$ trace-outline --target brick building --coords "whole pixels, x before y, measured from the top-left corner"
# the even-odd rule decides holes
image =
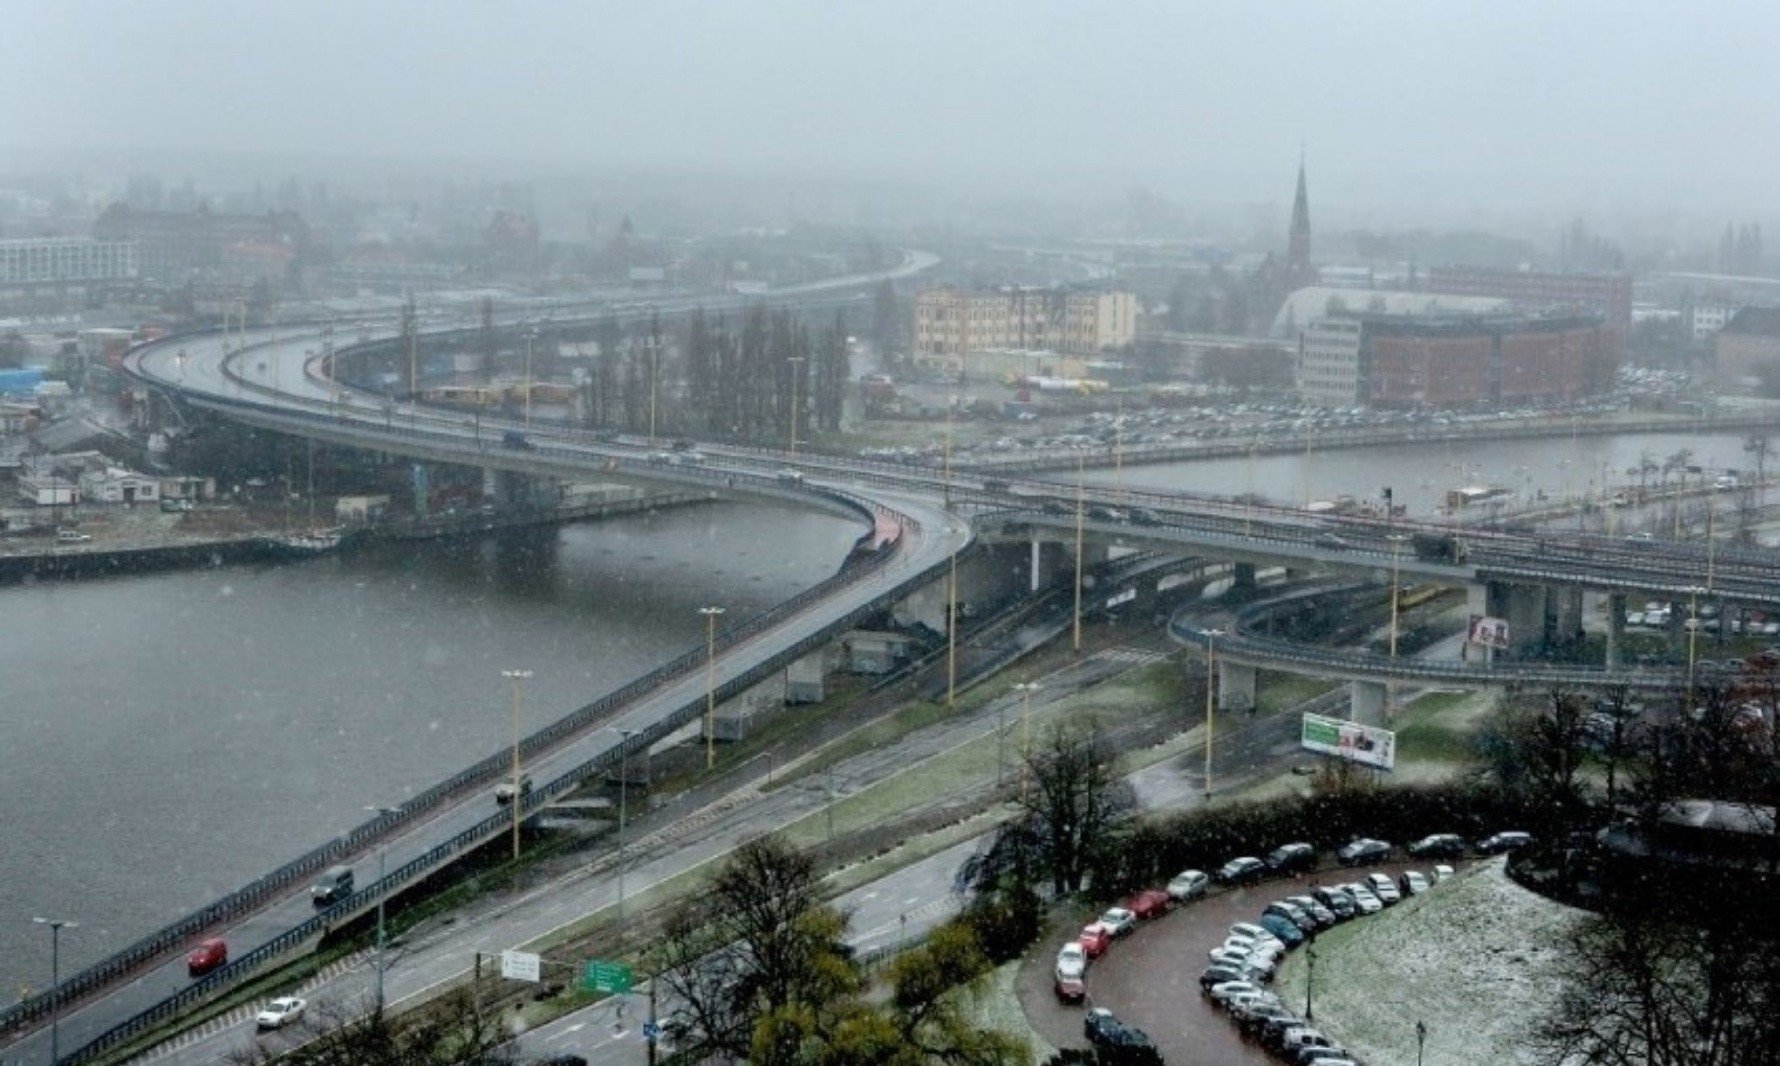
[[[1507,300],[1524,309],[1538,311],[1580,311],[1602,315],[1615,365],[1622,360],[1632,321],[1633,285],[1631,275],[1521,271],[1466,267],[1435,267],[1428,272],[1423,288],[1427,292],[1446,295],[1492,297]]]

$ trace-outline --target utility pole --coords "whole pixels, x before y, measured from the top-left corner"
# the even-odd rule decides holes
[[[510,799],[511,815],[511,843],[512,857],[516,862],[520,855],[521,808],[523,804],[524,792],[522,785],[520,749],[520,718],[524,681],[532,676],[532,670],[504,670],[502,675],[511,682],[511,714],[512,736],[511,779],[513,793]]]
[[[1207,639],[1206,672],[1206,735],[1204,749],[1204,798],[1209,803],[1213,790],[1213,753],[1215,734],[1215,714],[1216,694],[1215,671],[1215,639],[1222,634],[1221,630],[1211,629],[1205,631]]]
[[[707,618],[707,699],[705,735],[706,749],[706,771],[714,770],[714,716],[716,703],[715,698],[714,647],[715,624],[718,617],[725,613],[725,609],[718,606],[699,607],[699,613]]]
[[[59,1009],[62,996],[59,978],[59,933],[64,928],[75,928],[78,924],[68,920],[34,917],[32,922],[48,926],[52,935],[52,983],[50,992],[51,1006],[51,1066],[56,1066],[59,1062]]]
[[[1074,603],[1072,625],[1072,650],[1078,654],[1081,650],[1082,625],[1083,565],[1083,553],[1085,510],[1084,460],[1078,452],[1078,475],[1075,524],[1076,528],[1074,590]]]

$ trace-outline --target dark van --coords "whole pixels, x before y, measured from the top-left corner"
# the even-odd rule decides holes
[[[315,906],[323,907],[330,906],[352,894],[354,887],[354,880],[351,868],[344,865],[335,865],[324,870],[313,885],[311,890],[312,902]]]

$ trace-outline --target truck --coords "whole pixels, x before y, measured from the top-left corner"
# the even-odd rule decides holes
[[[514,429],[508,429],[503,432],[502,443],[504,447],[521,450],[534,450],[535,446],[526,437],[522,431]]]
[[[1467,555],[1464,543],[1454,534],[1421,531],[1414,533],[1410,539],[1416,558],[1425,561],[1457,564],[1465,562]]]

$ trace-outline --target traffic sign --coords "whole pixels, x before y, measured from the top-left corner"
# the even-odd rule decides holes
[[[581,981],[583,991],[622,994],[630,992],[633,982],[633,972],[631,966],[619,962],[603,960],[587,960],[584,964]]]
[[[501,976],[505,978],[536,983],[541,980],[541,962],[539,954],[508,950],[501,953]]]
[[[645,1039],[652,1042],[658,1040],[661,1035],[661,1026],[655,1021],[651,1020],[644,1023],[642,1032]]]

